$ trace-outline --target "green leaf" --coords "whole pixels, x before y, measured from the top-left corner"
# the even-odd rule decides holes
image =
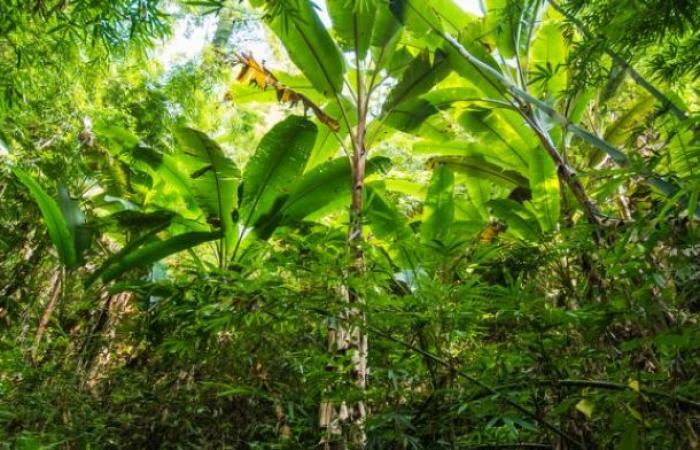
[[[407,224],[406,217],[380,193],[379,189],[372,185],[367,185],[365,190],[366,198],[364,216],[372,230],[373,234],[379,239],[384,240],[399,240],[411,238],[412,233]]]
[[[516,12],[511,8],[509,8],[509,0],[486,0],[486,6],[485,27],[493,36],[500,54],[505,58],[511,58],[517,55],[515,47],[517,28],[515,17]]]
[[[528,180],[517,172],[511,170],[507,170],[495,164],[488,162],[482,155],[468,155],[466,156],[450,156],[436,157],[431,159],[432,164],[441,164],[450,167],[453,171],[462,173],[468,176],[490,181],[502,185],[502,184],[527,187]]]
[[[349,204],[352,190],[351,181],[351,167],[347,158],[343,157],[319,165],[296,181],[290,190],[290,194],[284,203],[270,215],[260,220],[256,231],[261,239],[267,239],[279,224],[289,224],[299,221],[332,203],[339,201]],[[384,157],[378,157],[368,160],[366,167],[366,177],[385,169],[390,165],[390,161]]]
[[[431,30],[431,28],[442,29],[443,24],[428,0],[391,0],[389,2],[391,11],[399,22],[405,25],[413,33],[416,38],[424,38]]]
[[[566,41],[563,35],[560,22],[546,21],[539,28],[533,41],[529,56],[530,60],[529,64],[530,72],[528,79],[533,94],[542,98],[559,96],[567,87],[567,70],[565,66],[567,59]]]
[[[389,54],[385,47],[389,46],[391,42],[396,40],[402,25],[390,9],[390,3],[394,0],[376,0],[376,14],[371,39],[371,46],[380,48],[380,54]]]
[[[73,241],[68,223],[62,212],[60,207],[54,199],[50,197],[30,175],[17,167],[13,167],[12,170],[15,175],[20,181],[29,191],[32,197],[37,204],[41,212],[47,227],[50,238],[57,250],[61,263],[70,269],[77,267],[78,261],[75,246]]]
[[[431,60],[430,52],[426,49],[416,56],[403,73],[402,77],[397,84],[390,92],[386,101],[383,106],[383,112],[389,112],[402,103],[415,98],[427,92],[449,74],[450,68],[446,56],[441,50],[437,50]]]
[[[531,153],[529,172],[529,181],[532,198],[531,204],[534,210],[541,228],[545,232],[553,231],[555,229],[560,217],[560,190],[559,179],[556,166],[545,150],[540,147],[536,147]]]
[[[627,429],[621,434],[621,438],[616,450],[640,450],[639,434],[639,430],[637,424],[628,424]]]
[[[498,100],[502,100],[507,91],[506,85],[495,75],[476,67],[468,61],[452,46],[446,44],[442,49],[447,55],[449,63],[453,70],[457,73],[474,87],[483,93],[483,97]],[[484,31],[478,23],[474,23],[463,29],[459,35],[459,43],[474,56],[497,73],[501,75],[501,70],[497,62],[485,47],[482,38]]]
[[[594,404],[588,400],[586,399],[582,399],[576,404],[575,408],[582,413],[589,419],[591,419],[593,414],[594,408]]]
[[[537,221],[531,212],[525,209],[523,205],[515,201],[507,199],[492,200],[487,204],[492,210],[494,215],[504,221],[508,227],[507,232],[519,239],[530,241],[534,241],[538,240],[540,236],[540,232]]]
[[[648,114],[653,110],[655,103],[654,98],[650,95],[644,97],[637,102],[609,126],[606,130],[604,137],[606,141],[613,145],[622,145],[627,139],[630,133],[636,126],[640,125]]]
[[[217,218],[224,233],[225,245],[223,260],[226,260],[235,243],[236,236],[232,214],[238,202],[237,197],[237,192],[241,176],[240,170],[232,160],[225,156],[220,146],[203,132],[190,128],[178,128],[175,133],[183,153],[191,158],[192,162],[189,166],[191,187],[200,207],[207,213]]]
[[[338,135],[342,140],[344,136],[348,136],[349,131],[345,120],[340,120],[340,128],[337,132],[333,132],[328,126],[320,126],[316,141],[304,172],[308,172],[315,167],[334,158],[338,152],[341,146]],[[343,102],[344,108],[348,116],[348,120],[351,126],[356,125],[357,117],[356,109],[352,103],[343,98]],[[342,112],[338,102],[333,101],[323,108],[325,113],[332,117],[342,117]]]
[[[421,237],[424,242],[429,242],[436,241],[445,242],[450,231],[450,228],[454,220],[454,176],[450,168],[444,165],[438,165],[434,170],[424,203],[423,220],[421,228]]]
[[[356,51],[361,59],[364,58],[370,46],[374,21],[377,11],[377,0],[328,0],[327,5],[329,14],[332,21],[334,30],[342,49]]]
[[[419,98],[418,99],[410,100],[401,104],[400,106],[393,108],[385,118],[386,125],[396,130],[406,132],[413,132],[423,125],[430,117],[440,112],[433,104],[426,100]]]
[[[273,127],[262,139],[255,153],[246,166],[244,173],[243,193],[241,203],[241,216],[243,220],[243,225],[247,228],[256,223],[262,217],[270,214],[276,199],[280,196],[288,194],[292,185],[303,172],[305,166],[316,139],[317,126],[307,119],[299,116],[291,116]]]
[[[98,269],[101,273],[102,282],[107,283],[128,271],[138,268],[146,267],[174,254],[197,246],[203,243],[221,238],[221,233],[217,232],[191,232],[178,235],[166,240],[153,242],[147,244],[141,247],[124,252],[121,252],[111,259],[108,267]]]
[[[529,130],[522,128],[514,127],[506,114],[495,110],[471,108],[459,116],[458,121],[465,131],[471,132],[485,149],[482,153],[493,159],[503,163],[505,167],[512,168],[524,173],[528,171],[528,154],[532,147],[527,140]]]
[[[77,261],[76,265],[84,262],[82,255],[89,247],[91,243],[92,235],[91,229],[86,224],[86,218],[80,207],[80,203],[71,197],[66,187],[62,183],[58,187],[58,200],[59,206],[68,226],[73,244],[74,244]]]
[[[308,79],[319,92],[328,97],[334,97],[342,92],[343,76],[345,70],[343,56],[316,13],[313,3],[309,0],[288,0],[288,10],[272,18],[268,24],[280,39],[294,64]]]

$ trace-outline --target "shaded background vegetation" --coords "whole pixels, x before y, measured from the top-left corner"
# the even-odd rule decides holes
[[[348,271],[354,253],[347,245],[350,166],[335,167],[348,180],[328,197],[300,196],[299,180],[325,180],[313,194],[330,190],[328,180],[312,169],[346,158],[325,118],[304,102],[278,105],[275,94],[239,81],[231,62],[250,49],[250,35],[269,40],[267,62],[278,81],[340,121],[340,100],[325,96],[305,67],[294,67],[293,51],[264,27],[298,2],[198,2],[41,0],[0,4],[0,328],[0,447],[24,449],[306,449],[320,446],[319,402],[330,393],[335,400],[365,400],[367,449],[457,449],[480,448],[692,449],[699,447],[700,267],[697,214],[698,190],[698,25],[700,5],[689,1],[560,1],[561,13],[544,1],[487,1],[485,18],[461,18],[460,43],[521,88],[626,155],[629,161],[620,168],[599,142],[583,138],[490,78],[474,79],[437,34],[409,14],[402,23],[394,3],[352,1],[395,13],[400,33],[374,94],[396,105],[370,104],[370,119],[386,123],[369,155],[383,157],[370,166],[364,206],[364,273]],[[344,372],[352,370],[352,358],[328,352],[327,336],[347,310],[343,286],[362,294],[369,346],[367,390],[358,390]],[[216,19],[215,39],[196,59],[163,65],[156,56],[178,22]],[[296,176],[273,193],[260,188],[266,212],[246,202],[267,154],[286,155],[287,145],[306,153]],[[104,274],[123,248],[142,249],[188,233],[209,234],[206,243]],[[14,168],[21,167],[62,209],[75,259],[70,265],[47,224],[46,212]],[[544,151],[533,123],[543,125],[601,213],[593,219]],[[542,39],[559,43],[564,55],[548,45],[534,55],[507,42],[530,8],[543,10],[532,22],[551,26]],[[532,122],[487,101],[446,100],[446,89],[464,89],[489,98],[493,82],[504,98],[531,112]],[[213,191],[207,172],[236,183],[229,196],[231,211],[211,208]],[[502,155],[522,142],[527,163],[522,167]],[[526,77],[518,76],[515,61],[531,61]],[[208,166],[196,158],[202,148],[215,155]],[[652,95],[633,74],[654,86],[666,101]],[[252,234],[240,237],[239,208]],[[183,126],[206,132],[198,145]],[[648,182],[656,176],[674,187],[666,191]],[[330,33],[342,46],[342,31],[335,21]],[[342,121],[339,141],[351,149]],[[288,199],[303,198],[295,216]],[[185,173],[184,189],[174,187],[179,172]],[[287,133],[281,143],[269,137],[274,132]]]

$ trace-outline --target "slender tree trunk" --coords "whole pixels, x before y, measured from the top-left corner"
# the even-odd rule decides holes
[[[55,272],[51,282],[51,293],[45,310],[40,319],[33,343],[31,355],[32,361],[36,361],[38,356],[39,348],[42,338],[47,328],[51,318],[61,296],[61,292],[65,269],[60,266]]]
[[[352,365],[350,377],[355,389],[360,390],[359,397],[366,388],[368,343],[365,327],[364,299],[351,282],[363,276],[365,271],[364,262],[362,219],[366,155],[365,141],[368,100],[361,74],[361,69],[358,65],[358,80],[357,105],[358,123],[355,136],[351,134],[353,152],[351,160],[352,166],[352,196],[349,219],[348,244],[350,252],[349,277],[350,283],[342,289],[342,296],[348,302],[340,318],[329,325],[328,340],[329,351],[336,358],[350,358]],[[326,430],[320,444],[326,450],[363,450],[366,444],[365,423],[367,413],[364,401],[360,399],[335,401],[325,399],[320,406],[320,426]]]

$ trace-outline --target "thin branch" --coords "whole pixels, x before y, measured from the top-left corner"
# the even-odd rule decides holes
[[[538,417],[537,413],[532,412],[520,404],[506,397],[494,388],[490,386],[466,372],[462,370],[457,370],[447,362],[439,357],[412,344],[399,339],[373,326],[368,326],[374,333],[389,340],[401,345],[427,358],[432,360],[436,363],[455,371],[459,375],[490,393],[512,407],[539,423],[565,440],[577,448],[584,450],[588,449],[585,445],[556,426],[543,418]]]
[[[637,392],[631,386],[619,383],[605,381],[576,379],[558,379],[553,380],[533,380],[494,387],[497,392],[520,390],[535,386],[551,386],[588,388],[619,391],[630,391]],[[639,392],[652,397],[667,399],[683,406],[700,411],[700,402],[699,402],[679,396],[662,392],[656,390],[640,387]],[[472,401],[481,399],[493,394],[491,391],[485,390],[470,398]]]

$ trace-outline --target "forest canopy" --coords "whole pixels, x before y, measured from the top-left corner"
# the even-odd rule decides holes
[[[638,450],[700,449],[700,174],[700,1],[678,0],[4,0],[0,10],[0,449],[456,450],[463,449]]]

